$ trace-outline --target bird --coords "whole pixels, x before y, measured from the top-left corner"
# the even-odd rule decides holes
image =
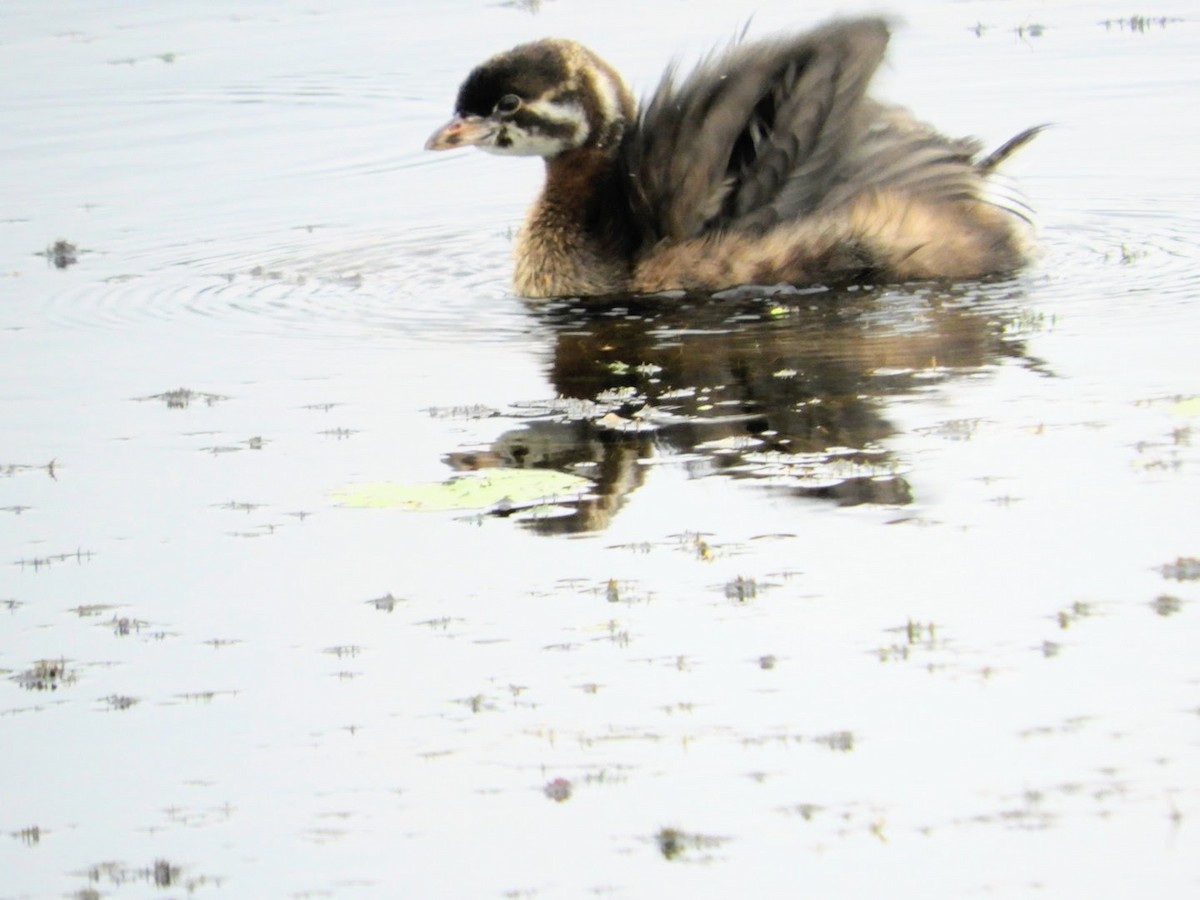
[[[545,181],[515,241],[514,292],[529,299],[717,291],[744,285],[835,285],[977,278],[1013,272],[1029,260],[1033,250],[1031,209],[1018,196],[996,192],[995,169],[1046,126],[1029,127],[986,155],[977,138],[949,138],[901,107],[876,100],[867,91],[887,49],[892,27],[885,18],[835,19],[808,31],[750,40],[744,34],[704,58],[683,78],[673,63],[641,107],[617,71],[593,51],[572,40],[546,37],[495,55],[471,70],[458,90],[453,116],[426,141],[427,151],[471,147],[502,156],[541,156],[545,164]]]

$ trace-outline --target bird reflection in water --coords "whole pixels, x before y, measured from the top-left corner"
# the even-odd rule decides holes
[[[723,476],[749,480],[800,496],[842,504],[907,505],[913,498],[904,463],[886,444],[895,431],[886,414],[888,399],[971,375],[1008,359],[1027,359],[1020,335],[1020,284],[1006,280],[989,284],[923,285],[900,289],[824,290],[779,293],[747,289],[712,298],[629,299],[620,303],[576,300],[540,304],[534,313],[553,332],[554,348],[549,375],[558,399],[527,404],[520,411],[529,419],[482,449],[450,453],[445,460],[459,471],[495,466],[550,468],[586,476],[596,482],[593,494],[571,505],[569,514],[526,520],[544,534],[602,530],[647,476],[648,462],[680,464],[696,476]]]

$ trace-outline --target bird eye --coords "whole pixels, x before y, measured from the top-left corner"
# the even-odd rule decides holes
[[[511,114],[516,112],[520,107],[522,103],[521,98],[513,94],[510,94],[502,96],[495,106],[495,112],[502,114]]]

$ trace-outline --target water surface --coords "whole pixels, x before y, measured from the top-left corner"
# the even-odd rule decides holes
[[[536,162],[421,152],[466,70],[491,52],[546,33],[585,39],[646,90],[672,55],[694,57],[752,19],[752,33],[814,23],[836,8],[710,3],[197,3],[10,3],[2,28],[4,148],[0,148],[0,622],[0,898],[188,896],[1054,896],[1190,896],[1197,891],[1200,729],[1197,336],[1200,123],[1189,113],[1200,81],[1200,25],[1184,3],[1165,3],[1134,22],[1093,1],[1035,8],[930,0],[907,7],[878,90],[947,130],[998,143],[1030,124],[1053,122],[1012,169],[1040,216],[1042,256],[1022,274],[992,283],[832,291],[737,292],[710,302],[526,305],[508,293],[510,237],[541,175]],[[339,506],[336,491],[359,484],[424,485],[539,467],[587,479],[587,491],[543,506],[418,512]],[[64,269],[45,251],[61,238],[77,248]]]

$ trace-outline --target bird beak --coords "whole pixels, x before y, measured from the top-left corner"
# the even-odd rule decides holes
[[[437,151],[454,149],[459,147],[487,145],[494,136],[496,131],[495,123],[483,117],[466,115],[455,115],[452,119],[434,133],[425,144],[425,149]]]

